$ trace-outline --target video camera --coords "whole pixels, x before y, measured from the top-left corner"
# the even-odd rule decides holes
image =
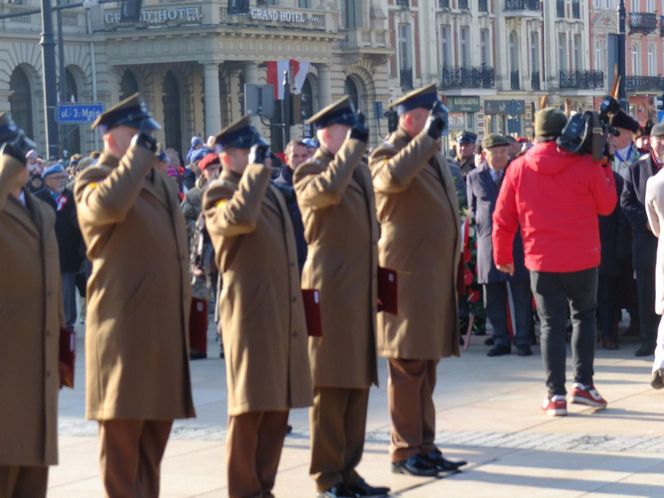
[[[609,124],[610,118],[620,110],[620,105],[612,96],[605,96],[599,108],[599,112],[589,111],[572,116],[563,129],[561,135],[556,141],[557,145],[563,149],[579,155],[592,155],[594,160],[599,161],[604,157],[608,157],[608,135],[618,136],[619,132]]]

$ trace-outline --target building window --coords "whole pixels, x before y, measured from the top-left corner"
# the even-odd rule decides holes
[[[311,0],[298,0],[298,7],[301,8],[311,8]]]
[[[595,40],[595,58],[594,65],[596,70],[603,71],[604,69],[604,59],[605,53],[603,48],[603,44],[602,40]]]
[[[32,90],[30,82],[23,68],[17,67],[13,72],[10,78],[9,87],[11,94],[9,98],[10,110],[12,116],[18,127],[22,128],[29,137],[34,137],[32,109]]]
[[[653,0],[647,0],[647,7],[646,12],[650,13],[654,13],[655,11],[655,1]]]
[[[656,76],[655,50],[654,44],[650,44],[648,47],[647,59],[648,69],[648,76]]]
[[[342,0],[342,13],[344,21],[344,26],[348,29],[358,28],[362,26],[362,4],[361,0]]]
[[[451,29],[449,25],[441,25],[441,65],[450,67],[454,65],[452,52]]]
[[[518,37],[516,31],[511,31],[509,38],[510,69],[510,85],[512,90],[516,90],[520,89],[519,59],[519,46]]]
[[[558,37],[559,51],[559,66],[560,70],[564,70],[565,71],[569,70],[567,58],[567,38],[566,33],[559,33]]]
[[[632,60],[632,71],[633,75],[637,76],[641,74],[640,59],[640,54],[639,47],[637,43],[633,43],[631,52]]]
[[[411,32],[411,28],[410,24],[403,23],[398,25],[398,53],[400,73],[400,81],[402,89],[412,89],[413,85],[412,76],[412,53]]]
[[[575,34],[573,38],[574,62],[574,70],[582,70],[584,66],[582,56],[582,41],[581,34]]]
[[[638,12],[640,11],[639,6],[639,0],[632,0],[631,3],[631,12]]]
[[[490,33],[488,29],[481,29],[480,32],[481,56],[481,64],[486,65],[491,65],[491,56],[490,37]]]
[[[355,109],[360,109],[359,104],[360,104],[359,99],[359,94],[357,86],[351,77],[346,77],[344,84],[344,91],[346,96],[348,96],[353,105]]]
[[[123,72],[120,84],[120,99],[123,100],[136,93],[139,91],[137,80],[131,71],[128,69]]]
[[[468,26],[463,26],[460,30],[460,40],[461,48],[460,52],[461,56],[461,66],[467,67],[471,65],[470,56],[470,30]]]
[[[581,10],[580,1],[578,0],[572,0],[572,18],[579,19],[581,18]]]

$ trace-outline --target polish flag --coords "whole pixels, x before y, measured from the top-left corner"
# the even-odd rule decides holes
[[[278,61],[270,61],[266,62],[267,74],[267,83],[273,86],[274,92],[274,98],[277,100],[283,100],[284,96],[284,89],[282,84],[283,80],[283,73],[289,69],[289,60],[280,60]]]
[[[289,85],[292,81],[294,91],[299,93],[301,90],[309,70],[310,62],[291,59],[292,60],[266,61],[267,75],[267,83],[273,86],[274,92],[274,96],[276,100],[283,100],[284,96],[283,79],[283,75],[284,71],[289,71]]]

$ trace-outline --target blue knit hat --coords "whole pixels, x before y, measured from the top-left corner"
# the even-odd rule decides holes
[[[45,169],[43,173],[42,174],[42,179],[44,179],[49,176],[54,174],[65,173],[65,170],[62,164],[58,162]]]

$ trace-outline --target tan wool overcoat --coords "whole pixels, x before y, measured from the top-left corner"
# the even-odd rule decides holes
[[[9,195],[10,190],[19,178],[25,166],[5,154],[0,159],[0,314],[0,400],[0,465],[44,466],[57,464],[57,407],[59,383],[58,355],[60,326],[64,324],[61,302],[61,290],[58,246],[54,230],[55,212],[46,204],[24,190],[25,206]]]
[[[207,228],[214,246],[216,261],[223,278],[223,288],[219,299],[221,328],[226,361],[228,406],[228,415],[262,411],[285,411],[291,408],[309,406],[312,402],[312,391],[307,353],[307,332],[299,280],[296,248],[292,225],[284,199],[276,188],[269,185],[270,168],[257,164],[249,164],[242,176],[224,170],[219,180],[211,183],[204,195],[203,205]]]
[[[364,158],[367,145],[358,140],[348,138],[334,157],[322,148],[308,161],[295,170],[294,179],[297,199],[302,215],[308,249],[307,258],[302,275],[302,288],[320,290],[321,307],[322,337],[310,337],[309,350],[314,384],[318,387],[368,388],[372,382],[378,384],[376,357],[376,316],[377,294],[376,282],[378,229],[374,196],[370,173]]]
[[[460,254],[460,223],[453,179],[443,156],[438,150],[436,142],[424,132],[412,139],[400,128],[372,153],[370,163],[376,198],[378,217],[382,230],[379,245],[380,265],[398,271],[398,315],[378,313],[378,351],[380,355],[391,358],[414,359],[436,359],[459,354],[459,335],[457,313],[456,275]]]
[[[192,401],[188,357],[188,324],[191,301],[185,221],[180,211],[176,188],[172,181],[154,169],[154,155],[144,148],[133,145],[120,161],[104,153],[96,165],[85,170],[76,182],[75,192],[79,222],[92,266],[92,273],[88,283],[88,301],[86,321],[86,418],[99,420],[117,419],[162,420],[191,417],[195,415]]]

